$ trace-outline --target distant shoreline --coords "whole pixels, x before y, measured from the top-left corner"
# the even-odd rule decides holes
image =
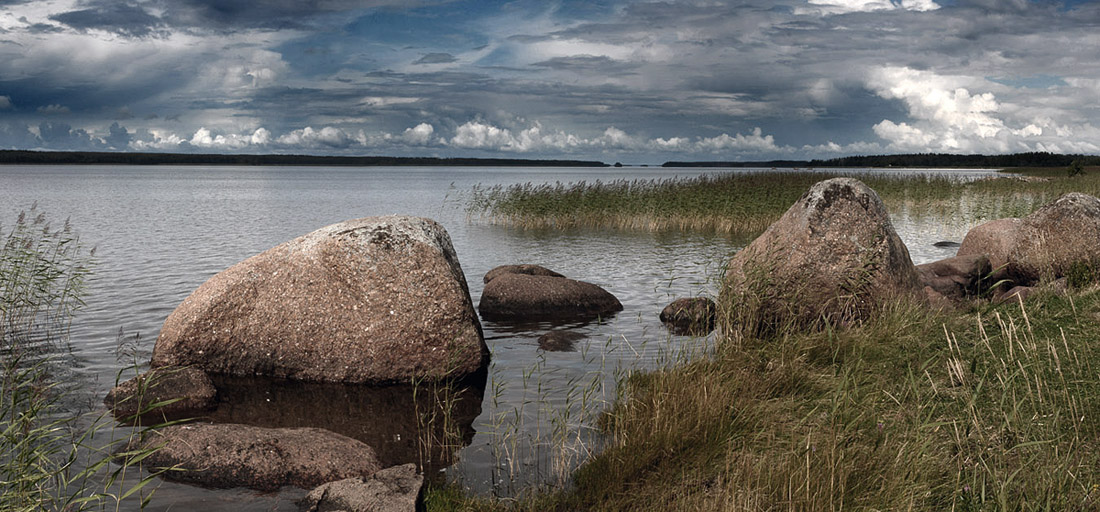
[[[406,157],[384,156],[339,156],[264,154],[219,154],[43,151],[25,150],[0,150],[0,165],[224,165],[247,166],[331,166],[362,167],[393,166],[568,167],[612,167],[607,163],[589,160],[542,159]],[[849,156],[831,159],[748,161],[669,161],[659,165],[642,165],[641,167],[727,168],[968,168],[1001,169],[1019,167],[1065,167],[1078,160],[1084,165],[1100,165],[1100,157],[1094,156],[1056,154],[1039,152],[999,155],[911,154],[859,156]],[[613,167],[624,167],[621,163],[616,162]]]
[[[348,156],[217,154],[149,153],[36,151],[22,150],[0,150],[0,165],[227,165],[250,166],[276,165],[291,166],[337,166],[360,167],[395,166],[466,166],[505,167],[610,167],[600,161],[475,158],[396,157],[382,156]]]

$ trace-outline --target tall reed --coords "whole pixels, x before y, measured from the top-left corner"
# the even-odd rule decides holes
[[[140,452],[111,454],[111,444],[95,440],[97,432],[111,429],[115,423],[102,416],[84,416],[69,398],[77,392],[65,383],[70,350],[68,336],[72,316],[83,304],[81,296],[94,252],[85,252],[67,220],[55,229],[35,205],[20,214],[12,227],[6,231],[0,250],[0,510],[81,510],[106,507],[110,503],[117,505],[130,496],[148,497],[144,490],[152,477],[139,477],[136,483],[126,484],[127,467],[146,455]]]

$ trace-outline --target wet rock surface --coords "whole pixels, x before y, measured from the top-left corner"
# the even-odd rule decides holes
[[[617,298],[597,285],[562,277],[509,273],[503,273],[486,284],[479,303],[478,309],[482,317],[488,320],[572,319],[596,318],[620,311],[624,308]]]
[[[301,511],[306,512],[328,512],[333,511],[356,512],[412,512],[424,509],[422,492],[424,479],[417,473],[415,464],[407,464],[380,470],[368,478],[350,478],[325,484],[311,491],[301,502]]]
[[[104,403],[120,421],[132,422],[138,420],[137,416],[148,416],[147,420],[155,423],[159,420],[173,420],[200,415],[214,408],[216,404],[216,389],[208,376],[200,370],[188,367],[170,367],[156,368],[122,383],[107,393]]]
[[[439,379],[473,374],[487,367],[488,352],[466,282],[446,230],[430,219],[393,216],[357,219],[328,226],[275,247],[235,265],[211,278],[187,298],[165,321],[153,353],[152,366],[194,366],[207,372],[240,375],[259,375],[300,380],[376,384],[408,381],[414,378]]]
[[[274,491],[286,485],[309,489],[325,483],[353,477],[369,477],[382,468],[373,450],[364,443],[326,430],[314,428],[275,429],[235,424],[190,423],[158,429],[129,445],[126,450],[153,450],[152,454],[140,463],[149,470],[167,470],[161,475],[167,479],[213,488],[245,487],[263,491]]]
[[[761,235],[731,259],[723,285],[720,302],[730,307],[722,319],[759,331],[770,331],[788,325],[808,326],[822,322],[841,323],[865,320],[877,306],[889,301],[923,297],[922,286],[907,249],[896,233],[879,196],[863,183],[851,178],[836,178],[817,183],[776,222]]]
[[[706,297],[678,298],[663,309],[659,316],[660,320],[676,334],[689,335],[705,335],[714,329],[717,313],[717,304],[712,300]]]

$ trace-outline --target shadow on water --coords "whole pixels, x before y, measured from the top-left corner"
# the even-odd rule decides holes
[[[429,476],[454,463],[459,451],[470,444],[476,432],[472,424],[481,413],[487,374],[483,373],[460,381],[422,383],[415,385],[370,386],[328,383],[311,383],[269,378],[210,375],[218,394],[216,408],[198,417],[199,421],[242,424],[271,428],[315,427],[338,433],[361,441],[373,448],[384,467],[414,462]],[[166,418],[144,418],[143,421],[161,421]]]

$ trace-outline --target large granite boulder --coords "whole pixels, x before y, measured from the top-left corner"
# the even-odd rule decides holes
[[[328,226],[253,256],[212,277],[180,304],[164,323],[152,356],[152,366],[193,366],[211,373],[270,376],[298,380],[377,384],[465,376],[484,369],[489,355],[462,271],[446,231],[431,219],[392,216],[356,219]]]
[[[721,321],[757,333],[771,332],[787,327],[811,327],[825,322],[833,324],[865,320],[879,306],[889,301],[915,299],[923,296],[923,289],[907,249],[896,233],[878,195],[860,181],[850,178],[835,178],[815,184],[774,224],[731,259],[720,296]]]
[[[151,451],[150,455],[141,461],[141,466],[154,471],[164,470],[162,476],[167,479],[214,488],[244,487],[264,491],[273,491],[285,486],[311,489],[325,483],[355,477],[369,477],[381,468],[373,450],[362,442],[318,428],[274,429],[235,424],[203,424],[192,423],[171,426],[155,430],[128,444],[126,451]]]
[[[958,256],[986,254],[993,269],[1001,269],[1016,285],[1029,285],[1041,280],[1053,280],[1064,276],[1076,264],[1090,264],[1100,261],[1100,199],[1083,193],[1067,193],[1022,219],[1011,218],[992,221],[972,228],[965,237],[958,251]]]
[[[188,367],[159,367],[120,384],[108,392],[104,402],[117,419],[128,422],[138,422],[142,416],[151,416],[153,420],[160,419],[178,419],[201,414],[215,407],[216,389],[210,378],[202,371]]]
[[[597,285],[562,277],[513,273],[504,273],[490,280],[484,287],[478,309],[484,319],[493,320],[585,319],[599,317],[620,311],[624,308],[616,297]]]
[[[416,473],[416,464],[406,464],[381,470],[368,478],[351,478],[327,483],[311,491],[301,502],[302,510],[306,512],[415,512],[424,508],[423,497],[423,476]]]

